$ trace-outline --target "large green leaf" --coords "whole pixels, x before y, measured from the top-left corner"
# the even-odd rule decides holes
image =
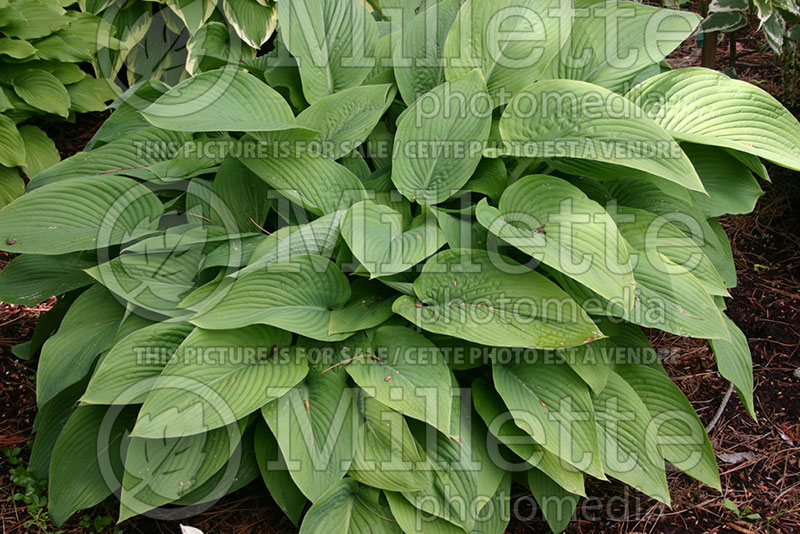
[[[716,71],[700,68],[687,68],[667,72],[649,79],[632,88],[627,97],[672,135],[678,139],[695,143],[729,148],[764,158],[784,167],[800,170],[800,122],[774,98],[765,91],[752,84],[739,80],[733,80]]]
[[[58,181],[79,177],[115,173],[123,174],[135,170],[141,171],[149,167],[173,159],[190,137],[187,133],[167,131],[151,127],[147,127],[117,136],[105,145],[89,151],[80,152],[65,160],[52,166],[36,175],[31,181],[28,189],[31,190]]]
[[[111,294],[101,286],[94,285],[78,297],[66,314],[57,332],[44,343],[37,371],[37,403],[43,405],[68,386],[77,382],[89,373],[98,354],[107,349],[112,342],[123,317],[124,309]]]
[[[515,424],[513,413],[507,411],[502,398],[490,383],[482,377],[472,383],[472,395],[476,410],[486,424],[490,433],[528,464],[541,470],[567,491],[585,496],[583,474],[568,463],[564,462],[556,455],[550,452],[539,444],[526,432]],[[510,471],[512,466],[508,465]]]
[[[257,423],[254,436],[254,448],[260,472],[265,483],[273,499],[295,525],[299,524],[299,520],[305,506],[307,499],[297,487],[288,472],[286,464],[277,442],[265,422]]]
[[[400,38],[392,45],[392,66],[399,90],[406,104],[410,105],[423,95],[445,81],[444,58],[444,46],[449,31],[458,13],[460,6],[459,0],[439,0],[426,6],[419,14],[404,22]]]
[[[204,329],[232,329],[259,323],[271,325],[316,339],[333,341],[347,338],[349,334],[328,334],[331,312],[346,303],[350,295],[350,289],[346,278],[339,268],[328,260],[317,256],[300,256],[287,261],[270,264],[268,269],[257,271],[237,279],[227,291],[221,293],[220,297],[203,308],[190,322]]]
[[[257,50],[270,38],[277,24],[277,10],[273,4],[265,5],[253,0],[222,0],[222,9],[228,22],[233,28],[241,39],[251,47]]]
[[[579,496],[565,490],[543,472],[532,468],[527,474],[528,485],[541,509],[542,513],[551,529],[555,534],[563,531],[571,520],[578,504]]]
[[[365,5],[357,0],[298,0],[290,2],[278,2],[278,13],[281,24],[281,36],[291,54],[298,60],[303,89],[306,99],[313,104],[325,96],[349,88],[358,86],[365,80],[373,65],[373,56],[378,40],[377,25]]]
[[[346,213],[341,222],[341,232],[353,254],[370,273],[374,277],[391,275],[408,270],[438,250],[444,243],[444,237],[431,213],[427,212],[416,218],[409,229],[404,231],[402,214],[387,206],[367,200],[353,205]]]
[[[29,69],[13,77],[13,86],[17,95],[29,105],[40,110],[67,118],[69,114],[70,102],[69,94],[63,84],[49,72],[38,69]]]
[[[540,357],[529,363],[514,363],[507,365],[494,364],[492,368],[495,388],[507,406],[517,425],[525,431],[545,449],[569,464],[596,477],[603,478],[603,466],[601,462],[589,388],[565,363],[546,362]]]
[[[649,67],[656,65],[683,42],[692,32],[700,20],[699,16],[692,12],[658,8],[629,1],[598,2],[594,0],[575,0],[575,8],[578,13],[574,20],[568,42],[548,67],[547,77],[587,81],[607,88],[616,92],[627,90],[637,75]],[[653,31],[658,31],[659,38],[653,38]]]
[[[366,198],[364,187],[359,179],[344,166],[332,160],[298,146],[287,147],[275,144],[268,151],[268,157],[240,157],[242,163],[279,193],[298,205],[317,215],[328,214],[348,207],[352,204]],[[308,180],[312,175],[314,180]]]
[[[28,176],[31,177],[59,162],[60,156],[54,142],[40,128],[30,125],[26,125],[19,128],[25,147],[25,171]]]
[[[756,420],[753,395],[753,376],[752,359],[748,342],[746,337],[736,324],[728,318],[724,316],[724,324],[731,340],[719,339],[710,340],[710,344],[714,353],[720,374],[735,385],[742,403],[752,418]]]
[[[169,90],[140,113],[153,125],[163,129],[192,132],[207,131],[270,131],[294,128],[294,117],[288,103],[272,88],[252,75],[237,69],[218,69],[193,76]]]
[[[391,85],[368,85],[348,89],[323,97],[300,113],[297,117],[297,123],[310,129],[318,130],[321,134],[314,139],[314,145],[319,144],[319,152],[332,159],[338,159],[352,152],[366,140],[393,99],[396,91]]]
[[[343,351],[347,372],[366,394],[375,397],[382,403],[408,416],[425,422],[445,433],[450,431],[452,406],[451,377],[450,371],[437,347],[423,336],[408,328],[393,326],[385,326],[377,329],[371,339],[365,340],[362,347],[357,345],[349,351]]]
[[[382,500],[380,491],[362,485],[350,478],[338,482],[322,495],[308,511],[300,529],[300,534],[326,534],[333,532],[340,534],[400,534],[401,530],[392,518],[388,505]]]
[[[255,325],[233,330],[209,330],[195,329],[183,342],[177,352],[164,369],[144,403],[139,416],[142,422],[158,422],[149,426],[138,422],[132,434],[143,437],[170,437],[200,433],[232,423],[257,410],[272,400],[284,394],[304,377],[308,370],[307,361],[288,350],[291,339],[291,333],[262,325]],[[201,403],[203,418],[191,419],[181,415],[195,403]],[[174,418],[154,417],[163,410],[174,410]]]
[[[0,165],[8,167],[24,166],[26,162],[25,157],[25,145],[22,137],[14,122],[5,115],[0,113]]]
[[[470,340],[480,344],[513,347],[554,348],[580,345],[603,335],[575,301],[545,277],[505,258],[480,251],[446,250],[429,259],[414,284],[415,298],[403,296],[395,301],[394,311],[425,330]]]
[[[236,224],[239,230],[243,232],[250,232],[257,231],[259,226],[263,224],[271,205],[272,200],[268,184],[261,180],[238,160],[229,156],[222,162],[213,182],[213,191]],[[225,226],[225,216],[216,215],[217,221]]]
[[[405,111],[399,121],[395,139],[392,172],[392,181],[400,192],[410,200],[428,204],[436,204],[449,198],[465,184],[479,164],[483,147],[488,138],[491,125],[491,111],[486,92],[486,86],[480,71],[475,70],[460,78],[443,83],[418,100]],[[448,98],[456,93],[459,98]]]
[[[423,461],[416,442],[410,432],[402,415],[369,396],[361,390],[355,398],[359,424],[354,439],[354,455],[349,475],[364,484],[385,490],[400,491],[411,491],[425,488],[432,483],[432,478]]]
[[[92,283],[90,279],[83,270],[92,266],[93,262],[83,259],[76,253],[58,256],[48,256],[29,254],[21,255],[14,259],[0,271],[0,301],[22,305],[35,305],[54,295],[59,296],[73,289],[79,288]]]
[[[22,195],[25,190],[25,183],[17,168],[9,168],[0,166],[0,209]]]
[[[577,280],[607,298],[617,300],[621,306],[628,308],[633,304],[633,275],[626,245],[613,220],[602,206],[591,200],[579,189],[562,179],[545,175],[532,175],[515,182],[504,191],[497,209],[490,207],[483,199],[476,207],[477,218],[489,231],[538,260]]]
[[[665,475],[663,457],[657,436],[653,431],[653,421],[648,409],[632,387],[618,374],[611,372],[606,387],[601,393],[594,395],[592,401],[594,408],[603,467],[606,473],[668,505],[670,498]]]
[[[242,450],[238,448],[242,437],[243,425],[233,424],[206,433],[180,437],[151,439],[131,437],[128,443],[124,462],[125,467],[120,498],[120,521],[175,501],[185,497],[202,486],[224,466],[232,473],[237,472]],[[202,412],[196,404],[193,409],[182,414],[187,418],[202,417]],[[215,495],[222,488],[208,488],[208,495]],[[230,484],[230,477],[223,476],[219,484]],[[172,416],[168,410],[158,415],[159,418]],[[201,496],[194,495],[194,500],[205,501]]]
[[[332,312],[329,324],[329,333],[334,334],[363,330],[375,327],[393,317],[392,306],[396,293],[382,284],[361,279],[354,281],[351,285],[351,299],[342,307]],[[0,281],[3,276],[0,272]]]
[[[541,158],[566,157],[611,163],[656,175],[692,190],[703,191],[702,183],[688,158],[666,130],[647,116],[627,99],[600,86],[585,82],[569,80],[544,80],[528,86],[509,103],[500,121],[500,132],[508,151],[516,155]]]
[[[616,367],[615,371],[633,388],[647,408],[653,420],[661,450],[665,458],[679,469],[721,492],[719,473],[713,450],[702,423],[686,397],[670,379],[656,370],[640,365],[631,364]]]
[[[113,345],[100,361],[81,399],[82,404],[130,404],[143,402],[158,376],[173,356],[180,345],[195,327],[186,323],[163,322],[147,326],[129,334]]]
[[[323,357],[309,364],[309,372],[305,379],[283,396],[261,408],[263,416],[277,440],[291,476],[298,487],[312,502],[316,502],[345,475],[350,466],[353,456],[353,434],[356,413],[351,392],[347,387],[347,375],[342,368],[332,367],[336,361],[331,357]]]
[[[49,518],[57,525],[61,525],[77,510],[91,507],[103,501],[120,487],[119,476],[121,472],[120,455],[126,425],[135,413],[128,409],[122,412],[115,408],[100,406],[80,406],[73,412],[57,439],[50,464],[48,502]]]
[[[573,15],[572,1],[549,0],[542,2],[531,0],[467,0],[463,5],[448,35],[444,50],[445,70],[448,80],[453,80],[476,68],[481,69],[495,105],[505,104],[516,93],[540,77],[567,39]]]

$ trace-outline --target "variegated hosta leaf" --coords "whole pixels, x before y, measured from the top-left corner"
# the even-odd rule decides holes
[[[414,283],[415,298],[403,295],[394,302],[393,310],[418,326],[431,332],[450,335],[487,345],[514,347],[556,348],[580,345],[602,336],[601,332],[575,301],[545,277],[503,257],[476,250],[445,250],[428,260]]]
[[[633,305],[633,275],[626,245],[613,220],[602,206],[591,200],[579,189],[560,178],[543,175],[530,175],[507,187],[501,198],[498,208],[490,207],[484,199],[476,206],[476,215],[479,222],[493,234],[538,260],[560,271],[627,309]]]
[[[729,148],[758,156],[788,168],[800,170],[800,123],[778,101],[763,90],[747,82],[731,79],[719,72],[701,68],[688,68],[668,72],[649,79],[632,88],[626,96],[673,136],[678,139],[695,143]]]
[[[199,327],[209,329],[232,329],[255,324],[267,324],[319,340],[330,341],[345,339],[349,334],[328,334],[331,312],[346,303],[350,295],[350,289],[346,278],[335,264],[319,256],[299,256],[290,260],[271,264],[267,268],[237,279],[229,288],[201,309],[191,322]]]
[[[277,10],[274,5],[263,5],[254,0],[222,0],[221,5],[227,21],[233,28],[241,39],[251,47],[257,50],[272,36],[278,21],[277,16]]]
[[[320,1],[298,0],[290,2],[278,2],[277,7],[282,30],[282,38],[291,54],[297,58],[305,96],[308,101],[313,104],[325,96],[345,89],[358,86],[364,81],[374,64],[374,53],[378,40],[376,22],[360,0],[324,0]]]
[[[480,0],[467,0],[462,6],[448,35],[444,50],[446,76],[448,80],[454,80],[477,68],[481,70],[495,106],[508,102],[512,96],[542,75],[550,62],[568,39],[573,16],[572,1],[549,0],[542,2],[531,0],[499,0],[488,2]]]
[[[214,10],[216,3],[212,0],[167,0],[167,5],[174,13],[180,17],[190,34],[195,34],[198,30],[211,16]]]
[[[575,0],[576,14],[568,40],[557,56],[550,64],[546,73],[546,78],[580,80],[596,84],[616,92],[627,90],[638,73],[652,65],[656,65],[683,42],[692,32],[700,20],[699,16],[691,12],[659,8],[628,1],[597,2],[593,0]],[[654,31],[659,37],[654,39]]]
[[[373,277],[392,275],[411,268],[438,250],[444,243],[444,238],[437,225],[436,220],[431,213],[423,213],[413,221],[410,228],[404,231],[402,214],[389,207],[368,200],[357,203],[350,208],[342,219],[341,226],[342,236],[355,256]]]
[[[426,204],[436,204],[448,199],[466,183],[479,163],[482,150],[488,137],[491,124],[491,111],[482,74],[476,69],[460,78],[449,81],[435,88],[408,108],[400,118],[394,144],[394,155],[392,165],[392,181],[400,192],[410,200]],[[459,94],[458,98],[447,98],[454,94]]]
[[[527,87],[509,103],[500,121],[500,132],[509,152],[519,156],[543,158],[564,157],[606,162],[650,173],[693,190],[703,191],[702,184],[690,161],[666,131],[625,98],[597,85],[573,80],[543,80]]]

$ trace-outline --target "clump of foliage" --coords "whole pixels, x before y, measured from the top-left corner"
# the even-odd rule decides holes
[[[775,53],[781,55],[787,47],[790,52],[797,50],[800,39],[800,26],[795,26],[800,16],[800,8],[796,0],[713,0],[708,4],[707,15],[700,25],[700,31],[704,33],[718,32],[731,33],[747,26],[751,15],[757,19],[759,28],[763,31],[766,42]]]
[[[76,11],[62,9],[60,2],[48,0],[1,0],[0,5],[0,207],[23,194],[25,185],[20,170],[30,177],[61,160],[54,144],[42,130],[35,125],[23,124],[29,119],[44,116],[56,116],[67,119],[75,113],[103,110],[116,94],[105,80],[94,78],[82,70],[78,64],[92,61],[97,48],[98,35],[107,29],[100,19],[94,16]]]
[[[765,91],[706,69],[667,70],[662,59],[695,29],[699,16],[630,2],[444,0],[370,10],[357,0],[277,2],[279,33],[261,62],[204,70],[170,88],[160,82],[141,83],[122,95],[86,150],[34,176],[26,194],[0,211],[0,250],[22,253],[0,275],[0,300],[25,304],[63,295],[18,353],[40,354],[37,380],[38,413],[30,470],[49,475],[50,515],[57,524],[116,493],[122,521],[140,514],[185,516],[260,477],[278,504],[303,532],[503,532],[508,521],[511,479],[529,487],[554,532],[563,531],[585,490],[585,476],[617,479],[669,504],[664,461],[719,490],[719,472],[705,430],[688,401],[668,377],[643,332],[643,327],[709,340],[721,374],[734,383],[746,410],[755,418],[751,360],[745,336],[725,314],[725,299],[737,281],[728,239],[715,217],[751,211],[768,176],[760,158],[800,170],[800,124]],[[605,45],[620,38],[634,54],[611,57]]]

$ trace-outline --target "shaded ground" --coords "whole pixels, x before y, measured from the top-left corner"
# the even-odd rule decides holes
[[[720,495],[678,472],[668,474],[673,502],[671,510],[620,484],[590,482],[587,489],[591,499],[582,502],[568,533],[743,533],[768,532],[786,534],[800,532],[800,316],[800,188],[800,175],[771,167],[774,184],[765,186],[765,194],[752,215],[726,217],[722,222],[732,240],[739,280],[729,304],[729,314],[749,338],[753,356],[758,424],[751,420],[735,395],[730,398],[710,436],[720,460],[724,494]],[[0,410],[0,448],[19,446],[25,459],[35,411],[35,362],[22,361],[11,355],[10,346],[29,339],[39,314],[52,305],[50,301],[32,309],[0,303]],[[671,377],[688,396],[704,423],[708,424],[718,410],[728,385],[717,373],[712,354],[704,342],[657,333],[651,341],[663,356]],[[294,532],[293,528],[269,497],[259,481],[222,500],[210,511],[192,519],[189,523],[213,534],[237,532],[259,534]],[[0,518],[3,534],[30,534],[59,531],[50,525],[46,531],[26,523],[30,518],[24,506],[9,499],[14,491],[9,481],[9,462],[0,454]],[[784,82],[768,54],[757,52],[741,58],[739,76],[764,80],[759,84],[780,96]],[[82,148],[103,115],[91,115],[71,128],[48,129],[64,157]],[[177,523],[144,520],[123,524],[123,532],[150,534],[179,532]],[[548,532],[545,523],[537,516],[529,521],[512,521],[508,533]],[[741,520],[721,504],[724,497],[734,502],[742,510],[760,514],[760,520]],[[680,65],[696,64],[699,55],[690,44],[677,53]],[[110,501],[87,513],[93,517],[116,516],[116,501]],[[62,531],[75,534],[88,532],[77,515]],[[528,498],[518,487],[518,511],[523,517],[529,513]],[[756,50],[754,36],[743,36],[741,51]],[[0,252],[0,269],[11,259]],[[721,63],[728,53],[720,48]]]

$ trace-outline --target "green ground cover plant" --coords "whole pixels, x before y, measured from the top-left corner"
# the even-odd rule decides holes
[[[667,375],[644,333],[647,328],[708,340],[722,375],[734,384],[744,407],[755,418],[751,359],[746,338],[724,311],[737,277],[727,237],[716,217],[751,212],[768,177],[762,159],[800,171],[800,123],[762,89],[703,68],[669,69],[663,59],[696,29],[700,16],[628,2],[512,0],[365,4],[356,0],[277,2],[277,30],[265,54],[235,65],[206,64],[175,85],[144,79],[125,92],[85,150],[34,175],[25,194],[0,211],[0,250],[21,254],[0,273],[0,300],[26,305],[61,296],[17,354],[38,355],[36,432],[28,474],[49,480],[49,515],[56,524],[116,494],[122,522],[138,515],[179,518],[193,514],[258,478],[302,533],[503,533],[508,522],[512,480],[530,489],[554,533],[564,530],[585,491],[585,477],[619,480],[669,505],[664,462],[719,490],[719,474],[710,442],[690,403]]]

